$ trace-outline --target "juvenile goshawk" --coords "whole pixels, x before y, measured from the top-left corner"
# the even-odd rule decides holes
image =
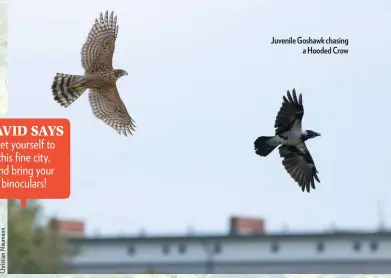
[[[131,135],[135,129],[135,122],[130,116],[117,90],[116,81],[121,77],[128,74],[125,70],[119,69],[113,69],[112,62],[118,30],[117,18],[112,11],[109,17],[108,10],[104,16],[101,12],[99,19],[96,19],[81,50],[81,57],[82,65],[85,71],[85,75],[76,75],[57,73],[52,84],[52,91],[54,100],[64,107],[68,107],[89,88],[89,100],[92,111],[95,116],[117,131],[120,134]]]

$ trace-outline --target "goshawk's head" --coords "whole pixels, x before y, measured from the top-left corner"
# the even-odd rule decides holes
[[[122,69],[116,69],[115,71],[115,75],[118,80],[120,77],[128,75],[127,71],[126,71]]]

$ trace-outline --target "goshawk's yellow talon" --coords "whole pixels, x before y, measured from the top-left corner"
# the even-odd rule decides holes
[[[81,83],[77,83],[73,85],[72,88],[73,89],[77,91],[81,89],[82,86]]]

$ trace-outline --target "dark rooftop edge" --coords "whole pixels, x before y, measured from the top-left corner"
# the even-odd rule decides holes
[[[213,240],[211,241],[222,240],[252,240],[257,239],[262,240],[285,239],[324,238],[333,238],[366,237],[391,237],[391,230],[386,231],[362,232],[353,232],[349,231],[345,232],[341,231],[336,232],[316,233],[288,233],[256,235],[195,235],[167,236],[117,236],[96,236],[74,237],[66,237],[73,242],[102,242],[125,241],[149,242],[156,241],[206,241]]]

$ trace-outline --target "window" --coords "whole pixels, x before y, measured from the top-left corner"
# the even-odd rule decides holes
[[[221,243],[217,243],[215,244],[214,244],[213,248],[213,252],[216,254],[218,254],[222,252],[222,248]]]
[[[130,246],[128,249],[128,254],[131,256],[135,255],[136,250],[134,246]]]
[[[69,247],[67,255],[73,256],[78,255],[79,255],[81,251],[79,246],[71,245],[69,246],[71,247]]]
[[[277,253],[279,251],[279,247],[280,248],[278,243],[276,242],[275,242],[271,244],[271,252],[273,253]]]
[[[324,251],[325,247],[324,243],[322,242],[318,242],[316,246],[316,249],[318,253],[322,253]]]
[[[180,243],[182,244],[179,244],[178,249],[179,253],[183,254],[186,253],[187,249],[187,247],[184,243]]]
[[[353,248],[355,252],[359,252],[361,248],[361,243],[357,241],[353,243]]]
[[[372,252],[374,252],[378,250],[379,246],[378,247],[378,242],[374,241],[370,243],[370,248]]]
[[[163,254],[167,255],[170,251],[170,249],[169,245],[164,245],[163,244],[162,249]]]

